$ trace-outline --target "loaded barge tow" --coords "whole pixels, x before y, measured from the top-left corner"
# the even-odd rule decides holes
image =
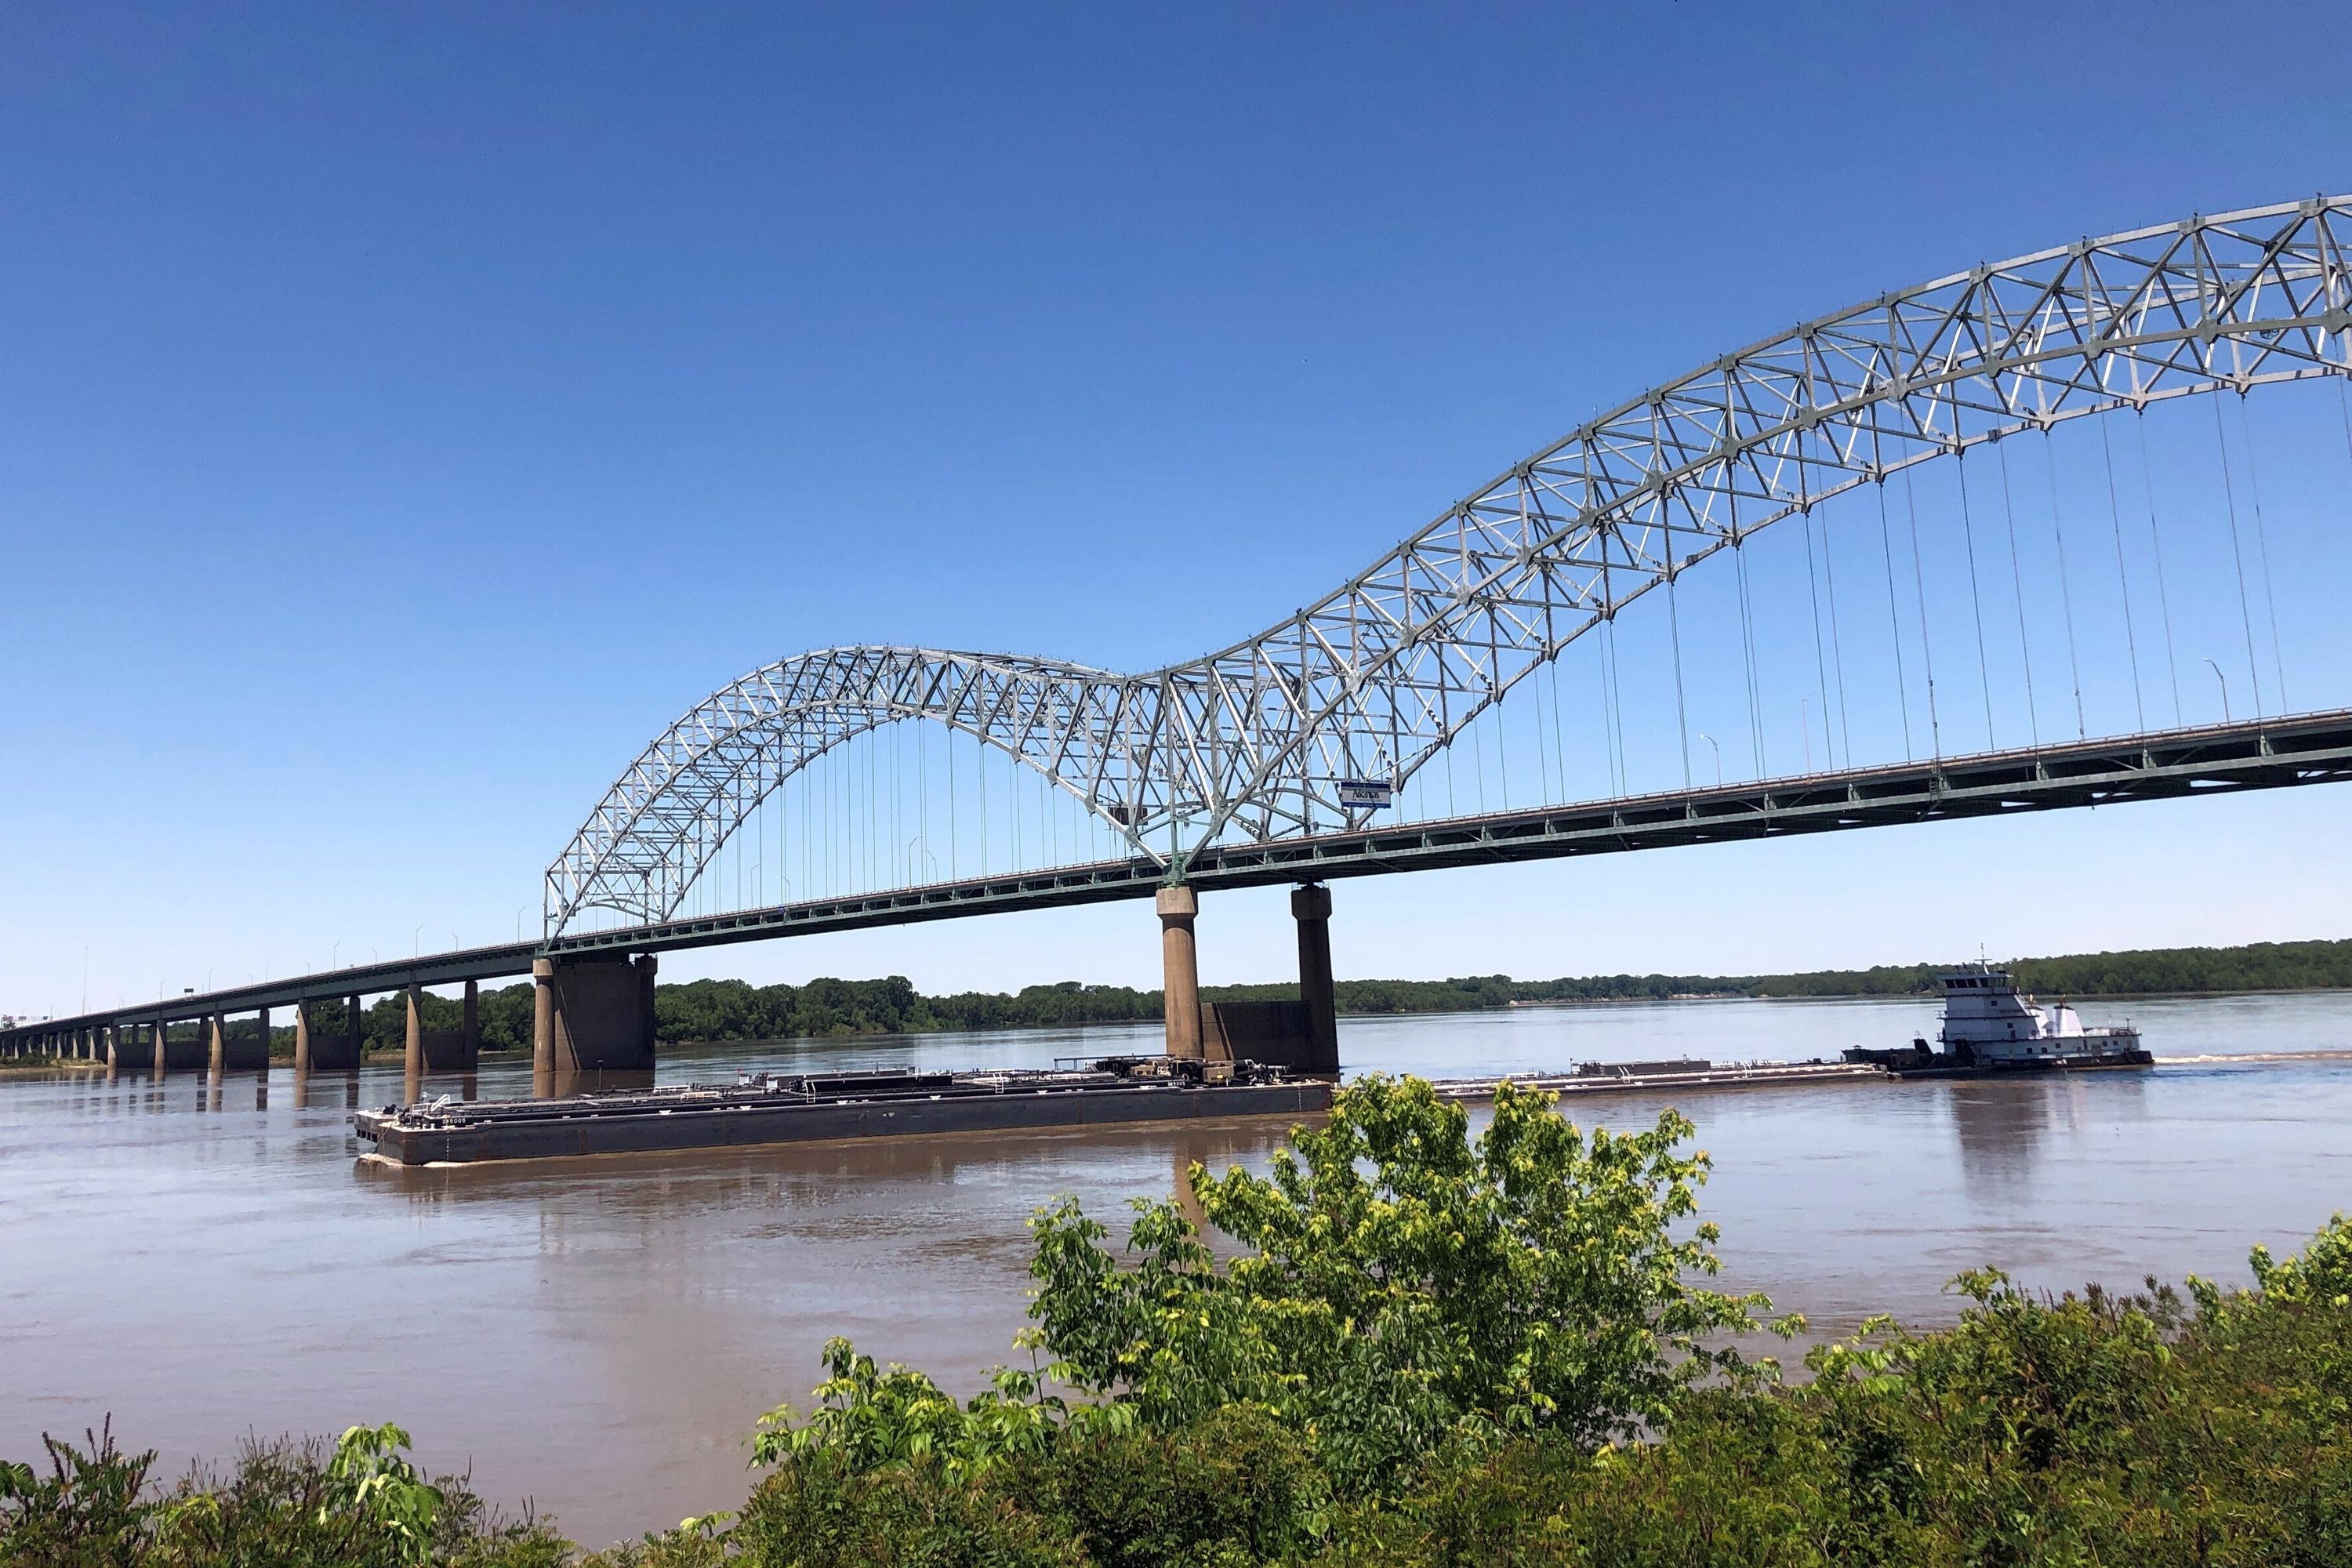
[[[740,1073],[734,1085],[697,1085],[545,1100],[476,1102],[443,1098],[355,1115],[355,1131],[379,1158],[404,1165],[469,1163],[599,1153],[697,1149],[935,1133],[1129,1124],[1200,1119],[1311,1114],[1329,1110],[1333,1085],[1252,1062],[1180,1062],[1160,1058],[1111,1058],[1060,1069],[927,1073],[900,1068],[817,1074]]]

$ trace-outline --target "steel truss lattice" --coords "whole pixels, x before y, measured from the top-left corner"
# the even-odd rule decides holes
[[[1129,676],[1043,658],[887,647],[840,647],[782,658],[713,693],[654,742],[612,787],[547,873],[546,919],[551,936],[592,907],[646,921],[667,919],[727,838],[770,793],[819,755],[857,735],[902,720],[936,721],[1019,758],[1164,865],[1213,840],[1269,842],[1363,822],[1338,798],[1340,779],[1404,780],[1530,673],[1652,588],[1775,521],[1906,468],[2021,431],[2179,396],[2352,371],[2352,196],[2231,213],[2091,240],[1957,274],[1799,326],[1645,394],[1517,464],[1332,594],[1256,636],[1190,663]]]

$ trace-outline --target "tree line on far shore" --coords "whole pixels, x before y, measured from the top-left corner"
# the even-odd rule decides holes
[[[921,994],[903,976],[865,980],[815,979],[805,984],[757,986],[740,980],[701,980],[656,988],[656,1035],[667,1041],[726,1041],[1150,1022],[1161,1017],[1160,992],[1068,981],[1001,993]],[[1524,981],[1502,974],[1426,981],[1360,980],[1337,982],[1334,999],[1342,1014],[1387,1015],[1473,1011],[1528,1005],[1707,997],[1817,998],[1930,996],[1953,963],[1767,975],[1621,974]],[[2352,988],[2352,941],[2315,941],[2073,955],[2011,961],[2007,965],[2021,988],[2050,997]],[[529,1051],[533,1038],[533,987],[527,982],[481,992],[478,1013],[483,1049]],[[397,1051],[404,1043],[405,1003],[395,994],[380,997],[363,1010],[362,1035],[369,1050]],[[1203,987],[1207,1000],[1253,1001],[1296,997],[1295,984]],[[455,1030],[463,1017],[457,999],[425,995],[422,1024],[428,1030]],[[338,1037],[344,1027],[341,1003],[313,1004],[313,1034]],[[273,1030],[273,1052],[291,1056],[292,1029]]]

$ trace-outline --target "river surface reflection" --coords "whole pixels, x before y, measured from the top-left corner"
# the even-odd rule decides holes
[[[533,1500],[580,1539],[601,1542],[740,1498],[747,1432],[762,1409],[805,1394],[829,1334],[968,1387],[1009,1354],[1026,1286],[1025,1217],[1051,1195],[1070,1192],[1114,1226],[1128,1194],[1165,1192],[1189,1161],[1263,1165],[1282,1124],[1074,1131],[408,1172],[356,1161],[349,1112],[402,1097],[397,1068],[348,1074],[39,1078],[0,1079],[0,1457],[31,1458],[42,1430],[77,1433],[111,1411],[120,1434],[174,1466],[256,1433],[332,1432],[353,1421],[400,1420],[435,1468],[466,1468],[492,1498]],[[2251,1243],[2293,1247],[2352,1195],[2352,994],[2094,1005],[2092,1022],[2134,1016],[2160,1067],[2063,1081],[1797,1087],[1692,1096],[1685,1102],[1717,1166],[1703,1206],[1724,1228],[1725,1285],[1763,1290],[1834,1332],[1879,1310],[1926,1324],[1954,1315],[1942,1284],[1961,1268],[1995,1262],[2040,1287],[2200,1273],[2241,1279]],[[1352,1068],[1452,1074],[1689,1055],[1725,1059],[1801,1059],[1933,1029],[1932,1005],[1730,1001],[1523,1009],[1475,1016],[1342,1020],[1342,1054]],[[662,1081],[725,1079],[737,1066],[1047,1065],[1055,1058],[1150,1047],[1154,1030],[1088,1029],[664,1050]],[[527,1063],[425,1082],[425,1091],[505,1098],[530,1092]],[[1624,1126],[1652,1118],[1664,1098],[1626,1093],[1573,1102],[1577,1119]]]

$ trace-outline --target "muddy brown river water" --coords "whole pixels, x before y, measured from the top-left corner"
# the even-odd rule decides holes
[[[349,1112],[399,1098],[396,1070],[317,1076],[299,1087],[284,1069],[226,1078],[6,1077],[0,1091],[0,1458],[31,1458],[42,1430],[76,1433],[110,1413],[126,1442],[162,1449],[166,1466],[230,1452],[240,1437],[397,1419],[435,1468],[470,1468],[480,1490],[509,1504],[529,1499],[580,1540],[600,1543],[740,1499],[749,1430],[766,1407],[805,1396],[830,1334],[967,1388],[1005,1358],[1022,1317],[1030,1211],[1066,1191],[1114,1225],[1128,1194],[1165,1193],[1187,1162],[1263,1163],[1281,1123],[981,1136],[457,1169],[395,1170],[357,1160]],[[2064,1080],[1797,1087],[1691,1096],[1685,1103],[1717,1165],[1703,1206],[1724,1228],[1725,1285],[1763,1290],[1832,1332],[1882,1310],[1922,1324],[1950,1320],[1949,1276],[1988,1261],[2047,1288],[2198,1272],[2239,1279],[2252,1242],[2291,1247],[2352,1199],[2352,993],[2084,1005],[2087,1020],[2138,1022],[2159,1067]],[[1351,1071],[1495,1072],[1595,1059],[1800,1059],[1933,1031],[1932,1005],[1733,1001],[1608,1005],[1342,1022],[1342,1054]],[[1089,1029],[665,1050],[663,1081],[727,1079],[738,1065],[1048,1065],[1054,1058],[1149,1047],[1153,1032]],[[1576,1119],[1625,1126],[1654,1116],[1659,1098],[1629,1093],[1572,1102]],[[527,1095],[528,1065],[426,1084],[427,1092]]]

